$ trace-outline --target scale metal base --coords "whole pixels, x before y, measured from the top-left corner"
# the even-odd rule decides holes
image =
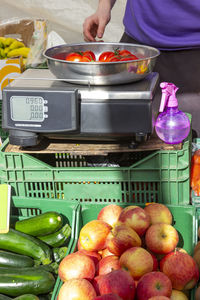
[[[106,141],[129,142],[132,146],[148,139],[153,132],[156,117],[158,113],[159,103],[154,97],[159,78],[158,73],[151,73],[146,78],[141,81],[132,83],[110,86],[92,86],[73,84],[60,79],[56,79],[48,69],[29,69],[3,90],[3,105],[2,128],[9,131],[9,138],[10,144],[17,145],[24,147],[37,145],[39,140],[43,137],[58,139],[65,139],[78,142],[95,141]]]

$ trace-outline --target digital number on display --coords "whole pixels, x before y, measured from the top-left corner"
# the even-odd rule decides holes
[[[11,115],[11,119],[14,121],[29,121],[42,122],[44,119],[44,99],[41,97],[18,96],[17,96],[12,96],[10,100]]]

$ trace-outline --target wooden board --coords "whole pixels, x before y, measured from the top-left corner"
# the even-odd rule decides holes
[[[36,146],[32,147],[22,148],[20,146],[12,145],[8,144],[4,152],[17,152],[30,154],[33,153],[69,153],[72,155],[107,155],[110,153],[119,153],[144,151],[159,150],[178,150],[182,149],[182,143],[173,145],[166,144],[156,137],[152,137],[147,141],[138,145],[137,148],[130,148],[130,144],[108,143],[99,143],[95,142],[87,143],[77,143],[71,142],[64,140],[51,140],[46,138],[42,139],[40,143]]]

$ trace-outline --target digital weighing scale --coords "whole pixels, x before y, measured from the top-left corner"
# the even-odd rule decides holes
[[[90,141],[99,141],[127,142],[134,146],[138,143],[145,141],[150,137],[153,132],[156,117],[158,113],[159,103],[154,97],[159,78],[158,73],[152,72],[145,79],[132,83],[106,86],[91,86],[90,84],[82,85],[68,82],[61,79],[57,79],[48,69],[29,69],[3,89],[2,120],[2,129],[9,131],[9,144],[18,145],[25,147],[37,145],[40,139],[44,137],[72,140],[78,143]]]

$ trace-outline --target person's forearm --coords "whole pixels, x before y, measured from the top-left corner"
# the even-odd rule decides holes
[[[99,0],[99,6],[98,4],[99,7],[102,6],[100,7],[105,6],[109,6],[110,10],[112,9],[116,1],[117,0]]]

